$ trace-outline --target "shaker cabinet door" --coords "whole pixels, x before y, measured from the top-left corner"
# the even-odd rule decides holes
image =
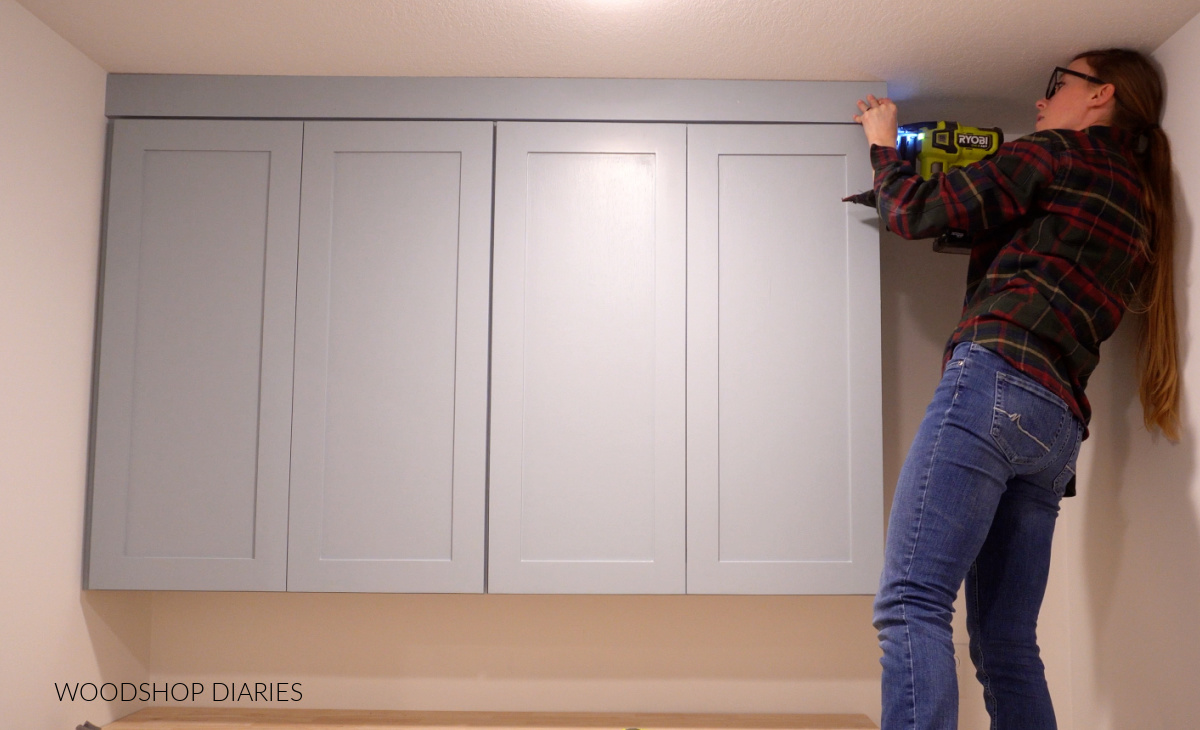
[[[298,281],[288,591],[483,592],[489,263],[493,124],[486,122],[330,122],[306,124]]]
[[[113,129],[99,338],[87,587],[91,588],[245,590],[281,590],[285,587],[288,475],[295,278],[302,128],[300,122],[116,120]]]
[[[489,593],[684,593],[685,215],[685,129],[682,125],[648,124],[500,123],[497,138],[489,502]]]
[[[882,560],[882,500],[878,229],[874,210],[841,202],[841,198],[872,186],[866,145],[858,125],[694,125],[688,131],[688,592],[766,594],[875,593]]]

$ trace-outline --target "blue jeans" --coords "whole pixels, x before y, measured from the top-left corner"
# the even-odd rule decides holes
[[[952,730],[958,726],[958,692],[951,627],[952,606],[964,578],[967,582],[967,617],[970,651],[994,730],[1040,730],[1057,727],[1036,640],[1036,624],[1048,577],[1052,537],[1062,495],[1073,475],[1083,428],[1062,399],[1009,366],[1002,358],[975,343],[961,343],[955,348],[902,469],[893,502],[874,622],[882,649],[882,730]]]

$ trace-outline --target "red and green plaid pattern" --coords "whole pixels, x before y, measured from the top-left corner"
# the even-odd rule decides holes
[[[924,180],[891,147],[871,146],[878,211],[890,230],[905,238],[928,238],[949,230],[966,232],[971,250],[966,294],[961,319],[947,345],[946,358],[957,342],[973,341],[999,354],[1014,367],[1060,396],[1086,427],[1092,411],[1083,391],[1099,359],[1099,345],[1115,331],[1147,266],[1138,244],[1146,235],[1141,206],[1140,183],[1132,166],[1132,134],[1106,126],[1093,126],[1084,131],[1058,130],[1039,132],[1002,145],[995,157]]]

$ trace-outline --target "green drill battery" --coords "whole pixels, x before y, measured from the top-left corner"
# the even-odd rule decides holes
[[[981,160],[995,153],[1004,141],[1003,132],[998,128],[979,128],[962,126],[951,120],[910,124],[899,127],[897,137],[897,149],[902,158],[913,163],[921,177],[928,179],[932,175]]]

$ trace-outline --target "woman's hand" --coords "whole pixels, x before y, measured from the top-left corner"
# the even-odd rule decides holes
[[[896,145],[898,122],[898,111],[896,106],[889,98],[879,99],[869,94],[865,101],[859,100],[857,104],[860,113],[853,116],[853,121],[862,124],[867,140],[871,144],[876,144],[887,147],[892,147]]]

